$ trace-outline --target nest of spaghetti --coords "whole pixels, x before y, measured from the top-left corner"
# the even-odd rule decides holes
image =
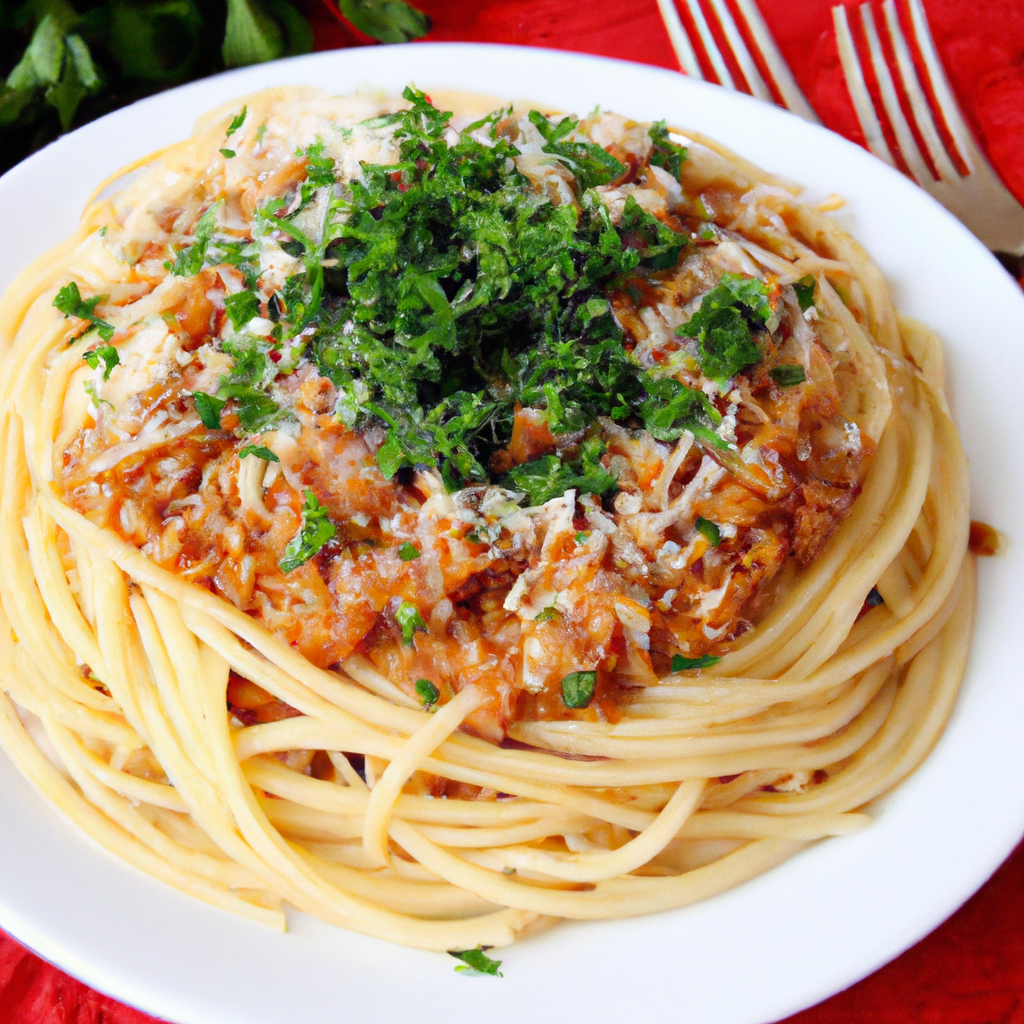
[[[942,394],[942,354],[928,329],[898,318],[879,270],[822,208],[801,204],[795,190],[701,136],[598,111],[584,120],[509,107],[473,120],[410,88],[401,99],[273,89],[208,115],[193,138],[147,159],[126,191],[92,205],[73,238],[25,271],[3,300],[2,681],[0,740],[27,777],[76,824],[127,861],[195,896],[280,927],[284,903],[361,932],[432,950],[498,946],[560,918],[614,918],[682,906],[733,886],[817,840],[866,826],[865,807],[915,769],[942,733],[963,671],[972,616],[965,461]]]

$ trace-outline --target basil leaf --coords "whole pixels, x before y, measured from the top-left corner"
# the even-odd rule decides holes
[[[384,43],[401,43],[420,38],[431,30],[431,19],[421,11],[402,0],[339,0],[338,5],[344,17],[363,33]]]
[[[597,671],[577,671],[564,677],[561,683],[561,692],[564,705],[568,708],[585,708],[591,701],[596,684]]]
[[[259,0],[227,0],[227,16],[222,52],[224,62],[227,67],[239,67],[274,60],[282,56],[286,48],[285,39],[280,27]]]
[[[335,536],[336,528],[328,517],[328,510],[320,503],[311,490],[307,489],[304,495],[304,501],[302,509],[302,524],[300,530],[289,542],[285,550],[284,556],[279,564],[282,571],[286,574],[308,561],[329,541]]]

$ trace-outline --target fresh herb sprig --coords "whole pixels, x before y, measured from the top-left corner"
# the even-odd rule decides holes
[[[304,16],[287,0],[6,0],[0,3],[0,173],[62,132],[161,89],[236,66],[249,65],[312,51],[314,33]],[[338,0],[340,13],[365,35],[392,44],[418,38],[430,30],[429,17],[402,0]]]

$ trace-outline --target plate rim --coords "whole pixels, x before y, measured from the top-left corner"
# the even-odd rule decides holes
[[[428,53],[436,55],[425,60],[444,61],[447,53],[453,61],[457,54],[499,58],[507,62],[552,67],[562,64],[573,64],[577,66],[615,68],[610,77],[636,75],[673,82],[673,86],[729,106],[756,108],[770,124],[777,116],[795,118],[790,114],[740,94],[726,92],[719,87],[692,80],[665,69],[581,53],[497,44],[449,43],[420,43],[415,46],[374,47],[324,52],[245,69],[238,69],[158,94],[111,113],[52,143],[0,177],[0,210],[4,203],[7,188],[20,188],[21,181],[80,147],[102,138],[112,125],[128,124],[148,111],[156,110],[178,98],[201,96],[212,90],[223,94],[223,101],[231,98],[229,86],[234,83],[242,84],[287,69],[307,68],[336,62],[362,64],[374,59],[383,63],[408,57],[412,65],[423,59],[415,54]],[[800,989],[779,993],[765,1009],[775,1019],[810,1005],[867,975],[914,943],[966,900],[1003,861],[1024,829],[1024,800],[1022,796],[1011,826],[1001,829],[997,842],[990,842],[985,856],[977,857],[954,893],[948,893],[926,912],[917,912],[911,920],[902,921],[898,935],[892,935],[873,959],[861,956],[856,966],[824,976],[819,974],[820,981],[806,980]],[[161,1014],[173,1008],[176,1024],[194,1021],[204,1024],[221,1024],[236,1019],[214,1009],[208,1014],[192,1000],[172,999],[168,1002],[166,992],[159,994],[159,1005],[148,998],[155,993],[137,978],[120,977],[116,966],[83,959],[79,951],[72,949],[28,919],[14,907],[0,880],[0,924],[46,959],[80,977],[94,987],[130,1004],[142,1006],[149,1012]],[[1011,289],[1013,283],[995,260],[967,230],[933,200],[910,183],[853,144],[820,127],[801,122],[804,130],[826,133],[832,145],[858,163],[866,159],[878,164],[873,170],[899,194],[921,193],[914,201],[920,209],[930,210],[928,217],[936,220],[938,234],[963,247],[968,259],[978,260],[981,251]],[[699,906],[704,908],[743,903],[746,892],[765,888],[758,878]],[[591,949],[595,944],[595,937],[607,931],[607,925],[560,925],[560,930],[573,933],[581,948]],[[649,930],[644,923],[679,916],[679,910],[666,915],[613,923],[617,931],[635,936]],[[752,1024],[766,1017],[750,1015],[750,1004],[746,1003],[731,1016],[721,1016],[723,1022]],[[309,935],[315,942],[322,929],[296,917],[296,933],[304,942]],[[191,905],[195,902],[174,892],[130,869],[137,876],[136,881],[159,887],[162,893],[175,896]],[[101,857],[113,859],[103,850],[76,832],[77,842]],[[769,873],[790,874],[795,865],[806,859],[804,853]],[[464,1009],[476,1012],[476,995],[461,997],[462,1005],[458,1008],[460,1020]],[[902,784],[896,795],[919,786],[922,773],[918,772]],[[512,950],[530,946],[530,951],[551,942],[545,937],[526,941]],[[50,823],[67,829],[66,823],[57,820],[53,808],[39,801],[45,811],[56,820]],[[357,945],[374,948],[377,941],[355,936]],[[1,778],[14,770],[5,757],[0,773]],[[197,903],[205,914],[222,915],[222,911]],[[1018,311],[1024,314],[1024,295],[1015,292]],[[537,958],[532,955],[522,958],[509,953],[508,960],[525,959],[533,966]],[[693,916],[707,916],[707,909],[687,908]],[[127,889],[147,891],[147,885],[126,884]],[[164,907],[173,904],[175,900],[158,900]],[[342,942],[341,947],[351,950],[353,942]],[[116,869],[123,872],[125,865],[116,861]],[[407,957],[396,957],[405,964],[412,963]],[[8,797],[0,793],[0,808]],[[856,841],[859,837],[846,837],[842,842]],[[436,991],[449,991],[451,987],[439,986]],[[521,989],[521,980],[509,986]],[[203,110],[216,104],[204,103]],[[813,849],[825,849],[825,843]]]

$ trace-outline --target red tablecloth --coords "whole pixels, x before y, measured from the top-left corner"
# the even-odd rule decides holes
[[[877,973],[821,1004],[790,1018],[787,1024],[1024,1024],[1024,843],[986,885],[944,925]],[[1010,189],[1024,202],[1024,4],[1019,0],[924,0],[934,37],[964,114],[994,166]],[[654,0],[416,0],[435,22],[429,40],[515,43],[587,52],[679,69]],[[151,1024],[153,1018],[97,993],[45,963],[0,932],[0,1024]],[[758,0],[766,19],[799,84],[827,126],[859,142],[863,141],[845,86],[831,29],[831,0]],[[314,25],[319,50],[366,43],[331,15],[327,0],[304,0],[301,4]]]

